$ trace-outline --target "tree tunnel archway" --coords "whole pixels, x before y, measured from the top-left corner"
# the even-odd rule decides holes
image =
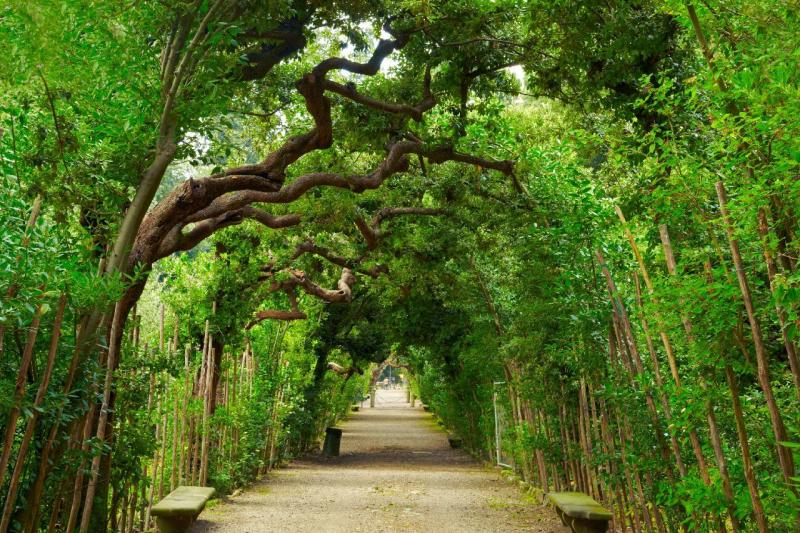
[[[387,367],[391,367],[405,370],[407,373],[407,377],[410,378],[413,376],[413,371],[410,365],[404,363],[400,363],[393,357],[384,361],[375,369],[372,372],[369,385],[371,389],[375,388],[378,380],[380,376]]]

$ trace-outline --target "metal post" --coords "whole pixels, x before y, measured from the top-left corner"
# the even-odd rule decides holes
[[[495,427],[495,433],[496,455],[496,463],[498,466],[501,462],[501,442],[499,422],[498,414],[497,409],[497,395],[496,390],[493,393],[493,404]]]
[[[497,400],[497,391],[496,387],[499,385],[505,385],[507,382],[502,381],[498,382],[494,382],[493,395],[493,406],[495,422],[495,434],[496,456],[496,462],[498,466],[510,468],[512,467],[502,462],[502,440],[499,416]]]

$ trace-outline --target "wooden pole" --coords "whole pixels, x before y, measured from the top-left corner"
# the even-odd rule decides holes
[[[73,489],[73,496],[68,519],[68,523],[66,531],[72,532],[77,523],[81,500],[83,493],[83,484],[85,460],[81,460],[76,473]],[[81,442],[81,451],[83,455],[87,454],[95,415],[96,404],[92,404],[86,416]]]
[[[651,388],[644,376],[644,368],[633,333],[632,326],[626,310],[619,297],[619,292],[602,254],[600,250],[596,250],[595,254],[607,283],[609,295],[615,314],[618,318],[617,337],[620,342],[620,353],[630,376],[630,384],[635,387],[634,382],[644,390],[647,408],[655,431],[655,436],[663,457],[668,461],[670,453],[663,436],[663,432]],[[667,468],[668,475],[672,476],[672,468]],[[629,354],[630,360],[625,358]]]
[[[23,469],[26,456],[34,435],[34,431],[40,416],[39,409],[43,402],[51,378],[60,338],[64,313],[67,301],[66,296],[62,294],[57,305],[50,345],[44,372],[34,401],[32,414],[27,423],[24,435],[18,449],[16,461],[10,482],[7,490],[7,494],[0,521],[0,531],[6,531],[9,525]]]
[[[687,471],[681,455],[680,447],[675,430],[671,428],[673,419],[668,396],[665,390],[659,363],[654,344],[650,333],[649,324],[645,316],[639,277],[635,272],[634,275],[634,285],[636,293],[636,300],[640,315],[639,319],[642,326],[652,365],[657,388],[660,392],[659,396],[661,400],[662,410],[666,419],[670,438],[670,442],[673,454],[679,473],[681,477],[686,477]]]
[[[5,431],[2,454],[0,458],[0,486],[3,486],[5,475],[13,446],[17,422],[21,412],[20,405],[24,398],[27,381],[28,370],[32,360],[33,352],[43,310],[43,305],[39,304],[35,309],[31,325],[29,326],[27,339],[23,351],[12,400],[12,406],[8,415]]]
[[[31,212],[25,228],[21,243],[22,249],[26,249],[30,241],[30,232],[34,227],[41,212],[41,204],[42,200],[41,195],[37,195],[32,206]],[[18,289],[18,284],[13,280],[6,292],[6,296],[9,301],[14,297]],[[5,323],[0,324],[0,358],[3,358],[4,349]],[[14,273],[12,279],[16,280],[16,273]],[[0,486],[2,486],[2,478],[0,478]],[[22,258],[18,255],[17,262]],[[2,470],[3,474],[5,471],[5,466]],[[0,139],[2,135],[0,132]]]
[[[112,343],[107,356],[103,399],[97,426],[96,438],[100,442],[105,442],[107,422],[113,382],[113,374],[118,355],[116,345]],[[92,461],[91,476],[86,495],[80,529],[81,533],[87,533],[90,524],[91,514],[99,473],[102,454],[96,454]],[[121,321],[117,319],[117,315],[122,312],[122,302],[117,302],[112,320],[112,329],[110,333],[110,338],[116,338],[118,325]]]
[[[727,196],[722,180],[715,184],[723,222],[728,237],[729,245],[743,302],[747,313],[756,354],[758,381],[766,402],[777,449],[780,467],[786,483],[793,487],[792,477],[796,475],[791,450],[780,443],[789,441],[785,426],[776,401],[773,394],[770,380],[768,359],[763,341],[760,325],[756,314],[739,247],[727,205]],[[796,489],[791,489],[796,495]]]
[[[797,348],[793,340],[789,338],[787,328],[788,317],[786,311],[775,298],[775,309],[781,330],[782,337],[786,351],[791,373],[797,396],[800,398],[800,363],[798,363]],[[776,278],[778,273],[777,267],[770,251],[769,242],[770,232],[765,209],[761,207],[758,212],[758,224],[759,230],[762,240],[763,253],[767,269],[769,285],[774,299],[776,291]]]
[[[720,433],[718,427],[714,410],[714,405],[710,398],[708,386],[701,370],[698,379],[701,388],[705,394],[705,409],[708,426],[717,465],[723,485],[723,491],[725,496],[728,513],[733,531],[738,532],[741,528],[736,512],[735,499],[727,467],[727,462],[725,458]],[[660,224],[659,230],[663,246],[668,273],[673,277],[677,276],[677,264],[674,257],[672,245],[666,225]],[[696,345],[692,323],[686,315],[682,314],[681,318],[690,346]],[[680,301],[682,308],[684,303]]]

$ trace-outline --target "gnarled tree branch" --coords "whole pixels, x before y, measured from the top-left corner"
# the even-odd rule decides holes
[[[304,174],[286,184],[286,170],[291,164],[312,151],[328,148],[333,142],[331,103],[325,92],[333,92],[366,107],[403,116],[419,121],[424,113],[436,105],[436,101],[430,89],[430,67],[425,70],[422,100],[415,106],[383,102],[359,93],[355,88],[325,79],[332,70],[343,70],[362,75],[375,75],[386,56],[408,43],[408,34],[396,34],[388,29],[394,38],[381,40],[366,63],[359,63],[343,58],[325,59],[299,80],[296,86],[305,101],[306,108],[315,125],[304,134],[291,137],[257,164],[241,166],[198,180],[187,180],[154,208],[147,216],[137,237],[129,260],[147,265],[176,251],[188,250],[219,229],[239,223],[249,217],[271,228],[283,228],[301,223],[298,215],[275,216],[252,206],[257,203],[282,204],[294,202],[313,188],[334,187],[358,193],[377,188],[388,178],[409,168],[409,157],[427,158],[430,165],[451,161],[472,164],[511,175],[513,167],[511,161],[499,161],[457,152],[450,145],[430,146],[410,133],[390,143],[384,159],[368,175],[325,172]],[[306,317],[297,307],[296,290],[299,286],[306,293],[330,303],[350,301],[357,268],[365,256],[350,261],[310,242],[297,249],[293,260],[303,253],[314,253],[341,267],[343,272],[335,289],[326,289],[314,283],[301,270],[289,269],[290,280],[270,285],[270,291],[284,291],[290,299],[291,311],[262,311],[256,317],[294,320]],[[369,224],[361,218],[355,221],[367,244],[367,251],[374,249],[385,234],[379,228],[383,221],[401,215],[433,215],[440,211],[421,208],[387,208],[378,213]],[[303,45],[295,27],[264,35],[260,38],[299,46]],[[386,270],[385,265],[360,271],[375,278]]]

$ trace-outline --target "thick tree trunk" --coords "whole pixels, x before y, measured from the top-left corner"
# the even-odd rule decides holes
[[[113,376],[119,365],[125,327],[129,314],[138,301],[145,287],[148,272],[145,270],[137,283],[130,287],[116,305],[108,336],[109,356],[106,363],[107,369],[107,382],[104,389],[103,408],[100,415],[103,419],[102,428],[98,426],[97,439],[104,440],[113,451],[114,431],[114,415],[116,392]],[[88,510],[91,516],[82,518],[81,530],[103,533],[107,530],[108,518],[108,501],[111,473],[111,454],[105,454],[94,459],[92,465],[94,481],[87,492],[84,513]],[[90,493],[93,501],[89,501]]]

